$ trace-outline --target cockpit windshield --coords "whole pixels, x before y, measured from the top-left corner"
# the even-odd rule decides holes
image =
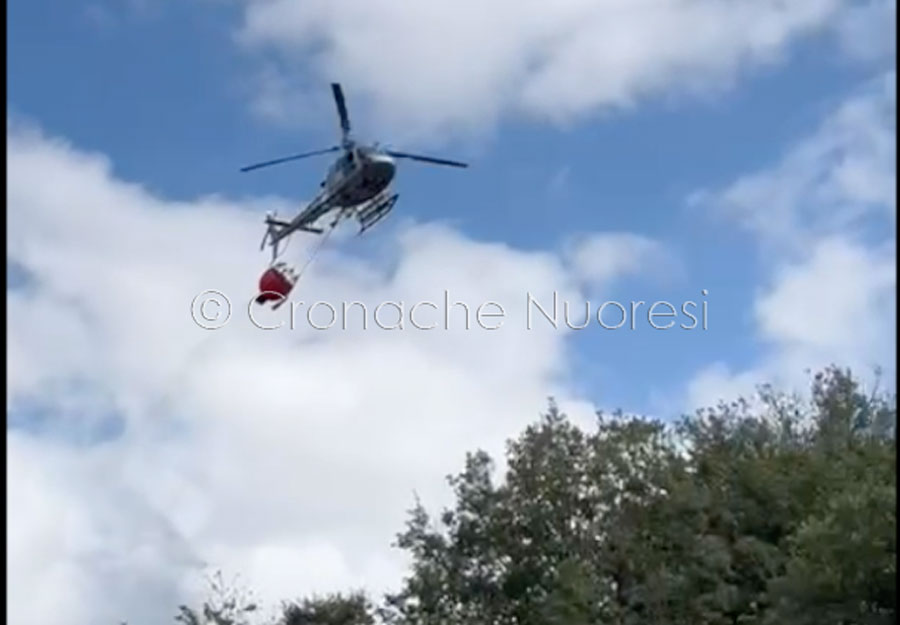
[[[354,163],[354,155],[352,152],[348,152],[335,161],[329,168],[328,173],[329,178],[349,173],[353,169]]]

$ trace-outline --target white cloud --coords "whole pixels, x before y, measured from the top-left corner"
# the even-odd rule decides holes
[[[798,392],[806,390],[811,379],[804,372],[818,370],[832,363],[851,368],[865,383],[871,383],[875,369],[883,368],[887,388],[893,387],[894,363],[896,352],[896,249],[893,241],[881,248],[872,249],[843,237],[833,237],[819,241],[809,258],[780,266],[771,285],[757,297],[755,305],[758,339],[769,351],[757,365],[742,371],[733,371],[723,363],[714,363],[697,374],[688,386],[686,404],[692,407],[713,405],[722,400],[751,395],[756,385],[764,381]]]
[[[882,250],[872,250],[842,238],[829,238],[819,242],[811,256],[805,263],[783,267],[778,274],[772,289],[758,300],[756,310],[760,330],[766,339],[790,346],[806,346],[834,354],[852,353],[854,349],[861,349],[866,353],[876,353],[887,348],[879,360],[886,362],[892,342],[885,342],[884,330],[891,326],[896,274],[894,245]]]
[[[668,248],[658,241],[642,235],[624,232],[604,232],[571,238],[564,252],[574,274],[589,286],[604,288],[611,281],[621,277],[645,274],[670,277],[674,276],[681,277],[684,272],[679,260]]]
[[[790,149],[776,166],[742,177],[722,191],[698,190],[691,199],[694,204],[710,207],[716,212],[737,220],[743,226],[778,246],[811,246],[820,237],[858,227],[861,222],[869,218],[894,220],[896,211],[896,74],[890,71],[867,84],[830,114],[815,133]]]
[[[877,367],[884,370],[886,385],[892,388],[896,350],[896,220],[895,75],[892,70],[846,100],[822,125],[813,136],[800,142],[775,166],[742,178],[722,191],[701,191],[692,200],[734,219],[758,236],[766,263],[772,274],[769,285],[755,297],[757,336],[769,350],[757,364],[742,371],[733,371],[722,362],[711,365],[696,376],[685,395],[688,406],[708,405],[752,391],[754,385],[763,382],[779,383],[800,392],[809,385],[804,370],[815,370],[831,364],[849,367],[868,383]]]
[[[561,257],[549,252],[523,252],[502,244],[476,241],[443,226],[409,224],[389,242],[392,256],[362,261],[330,249],[301,280],[293,298],[303,301],[296,330],[260,331],[247,320],[246,307],[266,258],[257,251],[263,210],[288,206],[277,200],[168,202],[112,177],[110,162],[8,121],[8,181],[9,259],[29,274],[29,287],[7,291],[10,319],[8,414],[27,409],[34,401],[55,413],[57,437],[37,436],[17,429],[9,434],[11,618],[15,621],[57,625],[128,618],[132,622],[166,622],[183,594],[194,591],[201,566],[221,566],[228,574],[236,572],[268,603],[300,594],[364,584],[375,592],[398,581],[405,557],[389,548],[417,491],[430,507],[448,499],[444,476],[460,469],[464,452],[480,446],[502,457],[503,441],[537,416],[551,394],[577,419],[591,420],[591,408],[568,387],[565,325],[556,330],[536,316],[533,331],[523,331],[527,292],[548,307],[555,289],[563,299],[585,300],[575,275]],[[377,302],[431,300],[441,305],[444,290],[474,309],[485,300],[499,301],[507,312],[502,329],[464,331],[461,309],[451,315],[452,330],[387,332],[372,326],[371,312]],[[305,306],[316,301],[365,301],[370,311],[370,329],[316,331],[305,325]],[[191,298],[205,289],[220,289],[234,300],[233,321],[221,331],[203,331],[190,319]],[[71,438],[98,412],[119,414],[127,425],[123,436],[94,445],[75,446]],[[259,316],[261,321],[288,320],[289,305]],[[443,319],[428,308],[420,310],[420,324]],[[288,254],[303,259],[300,236]]]
[[[842,0],[741,0],[723,3],[717,0],[565,0],[561,2],[525,1],[436,0],[420,3],[378,0],[361,3],[345,0],[246,0],[245,18],[237,40],[250,51],[278,52],[266,62],[257,109],[282,114],[297,95],[320,101],[325,83],[342,81],[350,99],[351,113],[363,121],[370,104],[377,125],[394,141],[442,140],[458,133],[473,136],[491,128],[502,114],[522,115],[563,123],[603,109],[630,106],[647,95],[714,90],[729,86],[745,70],[781,61],[792,41],[825,30],[841,12]],[[280,79],[273,76],[270,62],[276,58],[281,62]]]
[[[762,372],[754,370],[739,372],[735,372],[725,362],[716,362],[701,370],[689,381],[685,393],[686,400],[682,408],[689,412],[699,408],[716,406],[720,401],[730,401],[739,397],[752,398],[758,384],[765,379]]]
[[[177,603],[185,569],[194,563],[191,549],[176,535],[162,513],[153,509],[116,476],[121,457],[98,448],[88,453],[44,440],[33,440],[13,430],[7,433],[8,504],[9,594],[8,618],[15,623],[48,623],[120,622],[125,615],[120,612],[126,605],[134,614],[149,615],[148,623],[169,620]]]

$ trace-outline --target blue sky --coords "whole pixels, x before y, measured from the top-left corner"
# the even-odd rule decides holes
[[[8,429],[48,415],[96,412],[101,425],[115,409],[120,448],[188,457],[186,450],[144,444],[150,422],[185,419],[198,437],[228,410],[192,387],[199,379],[235,380],[202,354],[260,363],[241,379],[252,388],[282,375],[285,388],[334,389],[323,401],[352,405],[373,366],[416,374],[429,361],[439,373],[419,386],[465,406],[482,401],[486,412],[506,401],[528,421],[544,407],[539,398],[562,392],[574,412],[618,408],[668,417],[772,379],[803,386],[803,368],[845,358],[854,367],[893,363],[893,313],[881,305],[895,294],[894,152],[885,145],[896,104],[880,84],[894,85],[893,3],[804,0],[785,10],[770,2],[746,3],[744,18],[732,18],[709,0],[685,1],[681,10],[643,6],[631,17],[600,7],[570,34],[584,48],[553,49],[534,24],[557,22],[531,3],[503,10],[469,2],[459,9],[505,25],[502,29],[457,26],[449,4],[400,12],[386,0],[366,5],[363,31],[347,6],[255,0],[228,2],[60,2],[16,0],[8,5],[8,107],[16,125],[24,120],[44,133],[36,145],[18,137],[7,153],[18,157],[10,213],[22,234],[8,260],[14,266],[7,299],[20,306],[11,326],[21,369],[8,404]],[[471,162],[465,171],[402,162],[396,183],[400,198],[392,217],[362,239],[342,238],[312,266],[311,292],[341,294],[364,288],[361,276],[389,271],[379,250],[388,249],[402,271],[369,294],[415,296],[431,276],[490,297],[505,281],[500,266],[517,273],[514,286],[569,289],[567,280],[584,279],[578,293],[593,301],[708,301],[708,331],[604,330],[595,326],[564,339],[445,345],[438,339],[397,347],[337,342],[313,364],[301,342],[268,340],[264,348],[190,335],[193,352],[170,352],[163,333],[182,326],[186,302],[149,300],[170,279],[178,296],[215,278],[251,288],[264,257],[255,255],[268,202],[289,210],[315,192],[328,157],[247,173],[237,171],[244,164],[334,144],[338,128],[327,82],[342,81],[357,136]],[[348,560],[347,549],[362,538],[329,537],[312,528],[322,542],[280,551],[258,536],[255,540],[287,562],[344,553],[330,580],[364,582],[385,572],[382,560]],[[121,311],[137,315],[148,306],[175,325],[140,332],[113,318],[104,326],[105,297],[79,287],[90,271],[98,283],[114,284],[120,264],[148,291],[122,293]],[[230,530],[218,528],[204,548],[252,568],[253,554],[228,550]],[[88,223],[146,231],[119,244],[88,232]],[[512,434],[520,421],[510,415],[483,429],[487,447]],[[540,360],[544,351],[548,365],[523,365],[521,397],[500,363]],[[347,386],[314,377],[333,362],[338,372],[352,359]],[[546,65],[516,65],[509,50],[532,53]],[[367,390],[372,405],[397,401],[388,391]],[[89,461],[72,475],[89,476],[111,458]],[[556,260],[580,255],[588,264],[560,269]],[[39,285],[26,294],[16,275],[35,275]],[[108,158],[109,172],[96,173],[91,154]],[[459,434],[453,453],[482,441]],[[432,474],[455,470],[458,456],[449,456]],[[563,384],[556,374],[558,358],[573,370]],[[36,403],[37,387],[62,389]],[[192,426],[191,410],[216,416]],[[409,410],[436,409],[424,395]],[[396,504],[410,484],[397,477]],[[54,264],[69,268],[65,279],[49,272]],[[299,264],[306,256],[295,246],[288,254]],[[169,568],[143,570],[152,581]],[[230,495],[208,505],[227,509]],[[462,383],[466,370],[483,382]],[[573,1],[566,10],[595,11]],[[597,242],[578,251],[579,239]],[[132,194],[120,182],[143,187]],[[69,151],[49,144],[64,139]]]
[[[402,210],[420,220],[454,220],[470,236],[528,248],[552,247],[573,231],[598,229],[638,232],[668,240],[682,252],[690,275],[681,284],[622,283],[611,296],[619,301],[700,299],[700,289],[710,290],[711,323],[708,332],[594,332],[579,344],[579,357],[592,365],[581,370],[596,401],[651,412],[647,387],[674,393],[705,361],[723,359],[737,367],[747,367],[759,354],[748,325],[754,285],[762,279],[753,244],[730,226],[697,219],[684,211],[684,199],[694,188],[719,185],[774,160],[792,141],[814,130],[826,106],[871,74],[871,67],[843,63],[828,41],[813,39],[791,46],[789,61],[775,67],[749,70],[735,87],[706,101],[646,102],[633,111],[615,113],[568,128],[519,121],[506,123],[472,159],[473,170],[462,173],[411,165],[403,167],[398,181]],[[10,4],[9,108],[37,120],[48,132],[62,135],[81,148],[109,155],[117,177],[140,183],[169,198],[186,200],[208,194],[276,194],[303,199],[313,191],[328,161],[322,159],[251,174],[238,174],[237,168],[249,162],[333,143],[335,119],[326,115],[308,123],[319,128],[286,128],[252,116],[242,86],[251,74],[251,61],[233,46],[233,31],[241,16],[236,5],[170,4],[132,10],[127,3],[63,4],[39,1]],[[359,135],[384,140],[374,128],[360,128]],[[591,371],[599,366],[608,380],[602,385]]]

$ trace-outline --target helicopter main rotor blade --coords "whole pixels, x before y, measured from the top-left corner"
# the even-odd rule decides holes
[[[332,89],[340,120],[340,126],[345,137],[350,133],[350,126],[349,117],[343,92],[340,83],[332,83]]]
[[[340,146],[332,146],[330,148],[304,153],[294,155],[273,160],[263,162],[244,167],[239,170],[244,172],[268,166],[308,157],[341,150]]]
[[[385,152],[392,157],[401,158],[407,158],[413,160],[437,164],[466,168],[469,165],[461,162],[408,153],[392,151]]]

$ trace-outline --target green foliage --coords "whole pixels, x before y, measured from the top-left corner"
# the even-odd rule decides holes
[[[347,596],[335,594],[304,599],[297,603],[289,603],[284,606],[282,618],[278,625],[371,625],[375,622],[369,602],[363,593],[354,593]]]
[[[295,602],[285,602],[276,618],[257,621],[273,625],[375,625],[374,608],[363,593],[355,592],[347,595],[341,594],[308,597]],[[209,581],[211,598],[204,602],[202,609],[196,610],[184,605],[180,606],[175,621],[183,625],[251,625],[249,618],[258,612],[257,604],[250,601],[246,594],[225,583],[220,572]]]
[[[464,472],[452,479],[458,501],[434,523],[419,505],[397,544],[414,556],[413,572],[400,592],[387,598],[384,618],[396,625],[459,623],[535,625],[652,624],[888,623],[895,619],[896,406],[891,399],[863,396],[849,372],[831,368],[814,377],[811,404],[761,388],[762,409],[743,400],[700,412],[669,428],[646,419],[599,416],[595,432],[585,433],[570,423],[552,403],[546,416],[509,445],[507,476],[496,486],[491,479],[491,460],[483,452],[469,456]]]

